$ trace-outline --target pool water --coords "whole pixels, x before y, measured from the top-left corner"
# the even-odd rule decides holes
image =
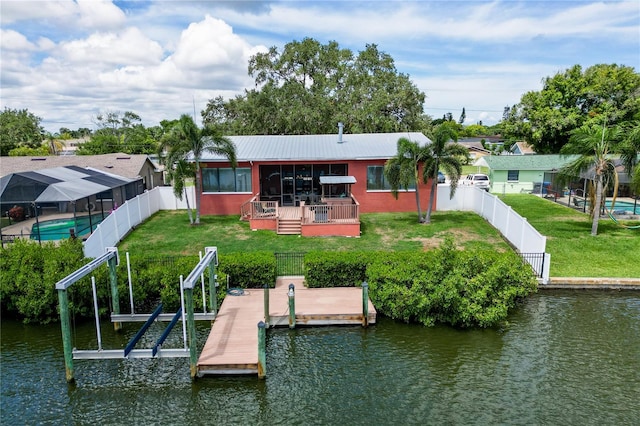
[[[41,221],[32,225],[30,238],[36,240],[51,241],[65,239],[70,237],[70,229],[74,229],[76,237],[83,236],[92,232],[103,219],[101,215],[92,215],[90,221],[89,216],[83,216],[75,218],[59,219]]]
[[[614,205],[613,211],[618,212],[624,212],[628,214],[640,214],[640,203],[636,204],[634,210],[634,204],[629,202],[621,201],[616,201]],[[607,209],[611,209],[611,202],[607,200],[605,204]]]

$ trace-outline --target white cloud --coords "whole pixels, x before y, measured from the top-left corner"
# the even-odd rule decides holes
[[[108,0],[101,1],[99,0],[76,0],[78,9],[79,18],[78,23],[86,28],[96,29],[100,30],[105,29],[112,29],[125,23],[126,19],[125,15],[121,9]]]
[[[80,64],[87,66],[94,66],[98,64],[133,65],[156,63],[162,59],[163,51],[158,43],[148,38],[137,28],[127,28],[120,32],[95,33],[86,38],[61,43],[59,52],[63,60],[75,65]]]
[[[6,30],[0,29],[0,47],[3,52],[12,51],[36,50],[36,46],[32,43],[23,35],[13,30]]]

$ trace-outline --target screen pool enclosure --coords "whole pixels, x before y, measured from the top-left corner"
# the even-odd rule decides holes
[[[69,229],[73,229],[76,236],[91,232],[111,212],[126,201],[135,197],[145,190],[141,179],[131,179],[103,172],[95,169],[67,166],[40,170],[14,173],[0,178],[0,210],[4,218],[3,224],[8,224],[7,229],[15,229],[11,233],[3,228],[3,236],[26,237],[38,240],[50,240],[70,237]],[[66,222],[49,222],[62,219]],[[22,229],[26,230],[26,235],[22,235]]]

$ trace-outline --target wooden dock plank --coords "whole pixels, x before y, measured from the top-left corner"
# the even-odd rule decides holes
[[[258,352],[258,323],[264,320],[264,289],[247,289],[242,296],[227,296],[224,301],[198,360],[197,367],[200,375],[215,374],[257,374]],[[288,280],[296,284],[295,295],[296,323],[302,325],[357,324],[362,322],[362,288],[333,288],[311,289],[302,287],[299,280]],[[288,294],[288,282],[269,290],[269,308],[271,319],[271,326],[288,326],[289,305]],[[376,311],[369,300],[369,323],[375,323]]]

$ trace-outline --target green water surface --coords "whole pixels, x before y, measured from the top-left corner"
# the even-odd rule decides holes
[[[8,425],[36,424],[209,425],[453,425],[464,424],[483,425],[506,424],[529,425],[640,425],[640,292],[549,292],[534,295],[509,318],[509,323],[498,329],[457,330],[447,327],[426,328],[382,319],[373,327],[336,327],[269,330],[267,342],[267,378],[243,377],[205,378],[191,383],[187,359],[75,361],[77,384],[66,385],[59,325],[27,326],[10,320],[2,320],[1,361],[1,423]],[[109,323],[102,323],[104,345],[123,347],[138,327],[129,323],[122,335],[114,335]],[[81,348],[96,347],[94,325],[76,326],[74,340]],[[150,347],[162,328],[157,323],[138,347]],[[170,336],[172,347],[181,347],[181,325]],[[206,324],[197,329],[202,345],[208,330]]]

